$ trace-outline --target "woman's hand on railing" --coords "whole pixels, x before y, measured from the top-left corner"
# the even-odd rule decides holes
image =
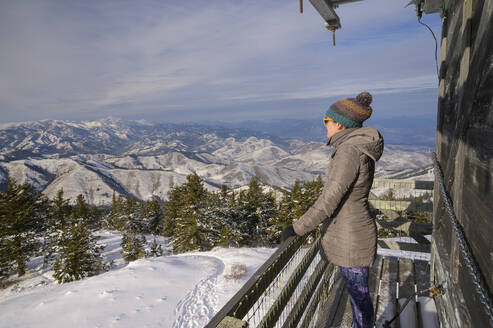
[[[288,225],[290,226],[285,227],[282,232],[281,237],[281,243],[282,243],[288,239],[289,237],[296,236],[296,231],[295,233],[294,229],[292,225]]]

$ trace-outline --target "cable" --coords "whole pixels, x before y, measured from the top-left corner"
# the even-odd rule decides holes
[[[435,40],[435,60],[437,75],[438,80],[439,78],[439,70],[438,66],[437,51],[437,47],[438,49],[437,43],[438,43],[435,35],[431,28],[426,24],[422,22],[421,21],[421,17],[420,19],[419,17],[418,22],[428,28],[432,35]]]
[[[474,289],[478,295],[484,311],[489,320],[490,327],[493,327],[493,300],[492,296],[489,292],[480,269],[475,260],[466,240],[463,230],[458,221],[453,210],[450,200],[446,191],[443,176],[440,165],[437,158],[437,154],[433,151],[432,156],[436,178],[437,178],[439,184],[440,194],[450,221],[451,227],[455,234],[457,240],[458,248],[463,258],[463,262],[460,262],[465,266],[474,286]]]
[[[427,24],[422,22],[421,20],[422,16],[422,11],[420,5],[415,5],[417,6],[417,10],[418,22],[422,25],[428,28],[428,29],[431,33],[435,41],[435,60],[437,75],[438,80],[440,80],[439,74],[438,61],[437,54],[438,46],[438,42],[436,37],[433,31]]]
[[[442,294],[442,290],[441,292],[442,286],[440,285],[436,286],[433,286],[424,290],[417,291],[410,295],[403,304],[401,309],[397,312],[391,320],[386,320],[383,325],[382,327],[385,328],[389,328],[391,327],[391,323],[403,312],[405,308],[412,299],[414,297],[424,294],[428,292],[431,292],[435,298],[440,297]]]

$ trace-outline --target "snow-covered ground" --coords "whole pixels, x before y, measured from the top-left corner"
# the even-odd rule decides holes
[[[167,239],[159,236],[157,241],[165,247],[165,256],[149,258],[125,264],[120,253],[121,236],[116,232],[102,231],[100,242],[106,245],[104,255],[106,262],[113,261],[113,269],[99,275],[70,283],[58,284],[52,276],[53,271],[42,270],[42,258],[33,258],[28,264],[28,273],[20,279],[13,277],[8,288],[0,291],[0,327],[69,327],[73,328],[80,327],[203,327],[241,287],[275,250],[274,248],[217,248],[207,252],[195,252],[176,255],[166,254]],[[395,256],[429,261],[429,254],[379,249],[378,254],[386,256]],[[245,266],[245,273],[232,279],[231,274],[238,266]],[[416,242],[409,237],[388,238],[389,241]],[[152,242],[154,237],[147,236],[148,247]]]
[[[428,263],[430,260],[430,253],[417,252],[411,251],[397,250],[393,249],[377,248],[377,254],[383,256],[390,256],[415,260],[427,261]],[[407,243],[417,243],[415,239],[410,237],[395,237],[391,238],[385,238],[381,240],[398,242]],[[431,235],[426,235],[425,238],[431,242]]]
[[[119,235],[111,232],[102,232],[102,240],[106,245],[105,258],[115,262],[114,268],[105,273],[78,281],[59,285],[51,276],[53,272],[43,272],[40,257],[29,261],[30,272],[23,278],[0,292],[0,327],[175,327],[203,327],[209,320],[240,288],[257,269],[276,250],[271,248],[219,248],[206,252],[198,252],[143,259],[124,265],[119,252],[121,239]],[[235,280],[228,276],[235,265],[245,265],[247,273]]]

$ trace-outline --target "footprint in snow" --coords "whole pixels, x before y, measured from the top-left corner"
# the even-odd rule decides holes
[[[101,294],[98,294],[102,297],[106,297],[116,293],[120,290],[115,289],[113,290],[105,290],[99,293]]]
[[[204,264],[204,268],[208,276],[200,281],[178,304],[174,311],[176,318],[171,328],[199,328],[204,326],[212,318],[217,303],[217,299],[215,290],[217,289],[217,278],[224,270],[224,264],[220,259],[212,257],[204,257],[205,259],[202,263]]]
[[[127,316],[125,313],[121,313],[118,315],[114,315],[112,318],[113,321],[116,322],[121,320]]]

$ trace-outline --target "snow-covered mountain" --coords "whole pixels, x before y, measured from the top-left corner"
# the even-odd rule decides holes
[[[187,152],[205,152],[209,153],[225,145],[223,141],[229,137],[237,139],[245,139],[251,136],[255,136],[259,138],[276,138],[262,133],[249,130],[234,128],[211,127],[195,124],[150,123],[145,121],[130,121],[112,118],[108,118],[97,121],[84,121],[79,123],[67,121],[47,120],[34,122],[14,123],[0,125],[0,155],[2,160],[26,159],[30,157],[49,156],[68,156],[84,154],[141,155],[161,155],[172,151]],[[281,142],[279,137],[276,142]]]
[[[258,176],[264,184],[285,188],[292,186],[295,180],[310,181],[324,174],[331,149],[321,142],[285,139],[247,130],[189,124],[155,124],[139,121],[126,121],[115,119],[107,119],[98,121],[77,123],[62,121],[45,121],[0,125],[0,188],[4,188],[9,177],[13,177],[19,182],[29,182],[49,197],[53,197],[59,189],[63,188],[65,196],[75,199],[78,194],[83,194],[90,203],[100,205],[109,203],[114,191],[121,195],[147,199],[154,197],[165,199],[171,187],[183,183],[187,175],[195,171],[203,179],[207,189],[214,190],[225,184],[233,189],[248,184],[252,176]],[[391,176],[397,178],[411,178],[417,175],[425,175],[431,162],[427,149],[423,147],[388,145],[382,158],[377,164],[377,177]]]

